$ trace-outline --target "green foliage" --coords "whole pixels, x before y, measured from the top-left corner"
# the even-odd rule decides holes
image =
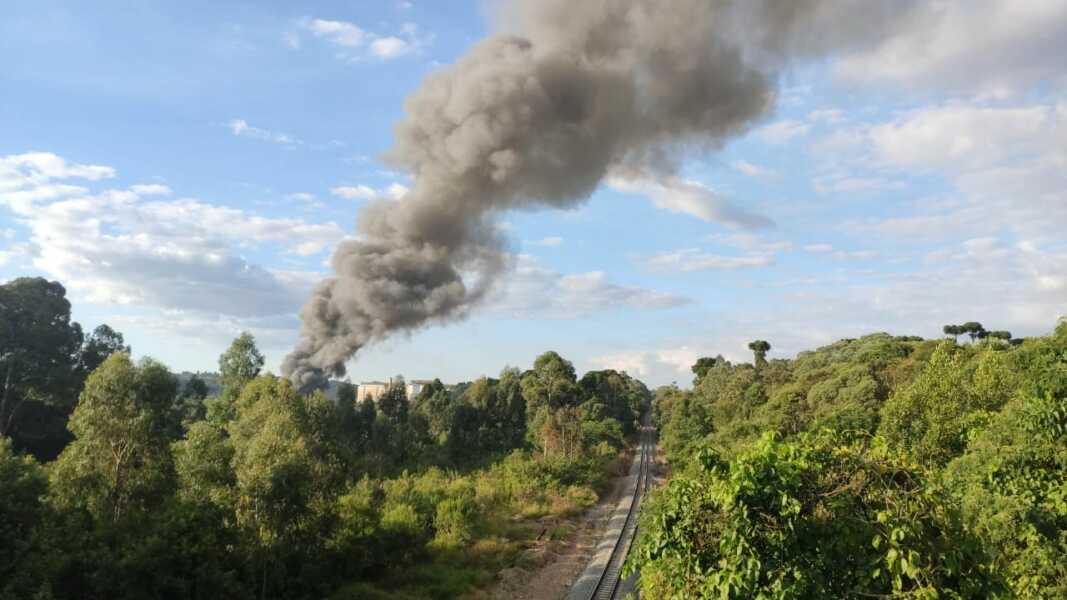
[[[146,511],[162,502],[173,487],[174,474],[169,444],[177,432],[171,410],[177,390],[176,381],[162,365],[148,360],[135,366],[126,353],[110,355],[90,376],[68,424],[76,439],[63,452],[51,469],[53,500],[61,508],[84,508],[98,521],[118,521],[128,513]]]
[[[195,374],[185,382],[179,395],[176,410],[180,422],[184,424],[191,424],[204,419],[206,415],[206,407],[204,402],[208,394],[208,388],[206,382]]]
[[[698,386],[700,381],[709,370],[725,360],[721,355],[711,358],[713,357],[701,357],[692,365],[691,369],[695,376],[693,384]]]
[[[966,353],[954,349],[951,345],[943,344],[933,354],[928,365],[914,383],[895,394],[886,402],[879,431],[890,447],[922,465],[942,466],[954,457],[962,453],[967,444],[969,432],[988,419],[990,412],[1000,408],[1013,391],[1013,378],[1002,354],[985,350],[978,359],[976,369],[969,366]]]
[[[236,416],[236,403],[245,385],[259,375],[264,363],[264,358],[257,348],[254,338],[249,332],[243,332],[234,340],[230,346],[219,358],[219,374],[223,388],[220,395],[209,399],[205,404],[207,419],[221,425],[233,420]]]
[[[18,278],[0,286],[0,413],[0,434],[13,438],[16,448],[31,450],[41,457],[53,458],[68,440],[63,424],[66,417],[75,402],[84,373],[77,368],[83,337],[81,327],[70,319],[70,304],[65,295],[65,288],[57,282],[49,282],[41,278]]]
[[[403,379],[399,379],[391,384],[377,401],[378,408],[383,416],[394,423],[402,423],[406,421],[409,413],[409,401],[407,397]]]
[[[324,449],[317,447],[304,399],[299,396],[289,381],[267,375],[251,381],[245,387],[237,403],[237,418],[227,427],[233,446],[233,471],[236,483],[236,515],[238,524],[245,528],[260,546],[269,551],[298,539],[308,524],[305,519],[306,507],[326,498],[337,483],[336,465],[330,462]],[[319,396],[310,398],[310,402],[328,402]]]
[[[1022,396],[1012,401],[969,445],[968,452],[950,463],[945,472],[946,485],[953,492],[963,511],[968,525],[988,547],[998,549],[994,565],[1006,576],[1017,598],[1049,599],[1067,597],[1067,396],[1055,397],[1048,393],[1045,397]]]
[[[233,341],[231,345],[219,358],[219,370],[221,382],[224,387],[239,388],[259,375],[264,363],[264,358],[257,348],[254,338],[249,332],[243,332]]]
[[[1060,598],[1067,594],[1067,344],[1067,324],[1061,323],[1051,337],[1012,341],[1009,332],[988,332],[976,322],[944,328],[947,335],[969,334],[978,343],[966,345],[877,334],[800,353],[795,360],[768,362],[755,377],[751,367],[706,362],[694,391],[659,390],[654,407],[663,442],[677,475],[647,503],[635,565],[641,569],[642,592],[651,597],[951,597]]]
[[[437,546],[447,548],[454,548],[466,546],[473,540],[477,510],[472,494],[442,500],[437,506],[433,523],[435,534],[433,542]]]
[[[579,383],[569,362],[550,352],[526,375],[513,368],[450,391],[435,381],[410,406],[400,384],[379,399],[356,404],[354,386],[339,386],[336,405],[320,393],[300,395],[287,380],[259,375],[264,361],[251,336],[243,333],[220,358],[222,394],[208,399],[206,382],[194,375],[183,388],[164,366],[148,358],[134,365],[119,333],[101,326],[79,352],[80,329],[62,318],[69,310],[61,286],[31,281],[27,289],[52,295],[54,321],[74,334],[73,352],[51,357],[56,395],[78,383],[79,369],[100,362],[87,379],[68,423],[75,440],[46,468],[16,454],[17,446],[0,436],[0,598],[201,598],[456,597],[491,582],[494,572],[517,564],[519,550],[541,531],[524,519],[565,517],[590,507],[638,412],[649,403],[645,385],[620,372],[595,372]],[[528,395],[544,407],[538,439],[548,439],[549,453],[525,451]],[[25,376],[30,396],[49,391]]]
[[[638,416],[647,408],[652,395],[644,384],[626,374],[611,370],[587,372],[579,382],[586,402],[594,401],[605,406],[608,412],[602,417],[609,417],[621,425],[623,433],[627,435],[635,433]]]
[[[702,456],[685,475],[675,477],[641,518],[642,535],[631,565],[641,570],[643,592],[654,597],[739,598],[805,598],[874,596],[984,598],[996,588],[978,546],[964,533],[949,505],[940,495],[925,490],[920,474],[892,461],[874,459],[861,449],[830,438],[802,438],[791,444],[766,436],[727,465],[710,456]]]
[[[761,340],[756,340],[748,344],[748,348],[754,352],[754,364],[758,370],[759,369],[767,364],[766,357],[767,352],[771,349],[771,345],[767,341]]]
[[[125,344],[123,335],[106,324],[101,324],[95,328],[91,334],[86,338],[80,352],[77,369],[86,376],[100,366],[106,358],[113,354],[121,352],[130,354],[131,350],[130,346]]]
[[[47,478],[42,468],[30,457],[18,456],[13,450],[11,440],[0,436],[0,599],[9,600],[31,596],[47,588],[42,586],[43,575],[47,574],[47,555],[41,533],[41,524],[47,513],[47,507],[43,501],[47,488]]]
[[[193,424],[188,430],[184,439],[174,443],[172,449],[179,486],[178,490],[181,497],[188,502],[208,502],[225,509],[233,507],[236,482],[232,468],[234,453],[232,442],[224,430],[209,422],[201,421]]]

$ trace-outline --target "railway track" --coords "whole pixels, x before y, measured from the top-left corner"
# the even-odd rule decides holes
[[[615,598],[622,580],[621,576],[623,565],[636,536],[641,500],[651,485],[650,466],[653,460],[654,444],[652,428],[646,424],[641,427],[639,450],[639,468],[632,498],[625,522],[614,545],[610,557],[592,590],[587,596],[588,600],[611,600]]]

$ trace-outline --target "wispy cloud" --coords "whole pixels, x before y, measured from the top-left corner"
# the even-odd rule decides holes
[[[606,273],[599,271],[564,274],[544,266],[535,256],[521,254],[515,257],[515,268],[513,274],[495,294],[490,302],[491,309],[518,318],[544,317],[551,318],[577,318],[615,309],[657,310],[684,306],[691,302],[688,298],[640,287],[623,285],[610,281]]]
[[[298,29],[331,43],[340,50],[339,56],[348,60],[360,60],[367,56],[372,56],[382,60],[388,60],[416,53],[431,41],[430,37],[422,34],[415,23],[404,23],[395,34],[380,34],[365,29],[354,23],[347,21],[316,18],[305,18],[298,21]],[[284,41],[290,48],[300,48],[300,35],[294,31],[286,34]]]
[[[783,120],[762,127],[753,132],[756,137],[767,143],[777,145],[783,144],[799,136],[805,135],[811,128],[810,124],[801,121],[791,120]]]
[[[710,188],[698,182],[675,177],[656,178],[619,172],[608,178],[607,182],[610,187],[619,191],[643,195],[649,198],[656,207],[672,212],[687,214],[705,221],[718,223],[732,227],[755,229],[773,227],[774,223],[770,218],[749,212],[737,206]]]
[[[384,188],[374,188],[370,186],[362,184],[339,186],[330,189],[331,194],[345,199],[368,200],[372,200],[386,198],[394,200],[398,200],[402,198],[409,192],[409,188],[402,184],[394,183]]]
[[[675,272],[692,272],[710,270],[730,270],[767,267],[774,264],[774,259],[772,255],[760,254],[733,256],[708,253],[695,248],[688,248],[679,250],[659,253],[641,261],[645,267],[656,271]]]
[[[302,144],[302,142],[290,135],[253,126],[243,119],[233,119],[227,125],[234,136],[281,144],[290,145],[295,145]]]
[[[537,240],[529,242],[530,245],[545,247],[557,247],[562,245],[564,241],[562,237],[556,236],[550,236]]]
[[[91,191],[81,188],[59,197],[30,199],[34,188],[54,185],[54,180],[78,179],[88,181],[114,177],[114,168],[76,165],[53,155],[36,156],[19,155],[0,157],[0,205],[6,205],[29,231],[27,254],[36,269],[57,278],[90,301],[105,304],[130,304],[158,309],[196,311],[204,314],[248,316],[293,313],[317,274],[295,277],[252,262],[242,255],[251,248],[279,255],[311,256],[341,240],[344,232],[334,223],[313,223],[299,218],[273,218],[188,198],[169,198],[170,189],[154,184]]]
[[[751,163],[744,160],[736,160],[730,165],[734,170],[750,177],[768,179],[772,179],[778,177],[778,173],[772,169]]]

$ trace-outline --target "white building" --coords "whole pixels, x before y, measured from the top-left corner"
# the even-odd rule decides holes
[[[394,379],[390,377],[389,381],[375,381],[361,382],[357,387],[357,393],[356,397],[357,403],[360,403],[369,397],[376,400],[384,394],[392,384]],[[413,400],[424,388],[432,383],[432,380],[413,380],[405,382],[404,386],[406,395],[409,400]]]

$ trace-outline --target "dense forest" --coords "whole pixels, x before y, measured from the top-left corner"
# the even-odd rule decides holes
[[[754,363],[734,364],[719,357],[697,361],[692,391],[664,387],[655,393],[654,414],[673,474],[668,484],[652,496],[642,513],[641,534],[628,568],[640,568],[643,598],[998,598],[1067,599],[1067,321],[1062,321],[1051,336],[1018,340],[1005,331],[987,331],[977,322],[945,326],[946,340],[935,340],[879,334],[844,340],[788,360],[766,360],[769,342],[753,341]]]
[[[522,562],[527,542],[547,534],[539,518],[569,516],[591,506],[652,396],[643,383],[615,370],[593,371],[578,379],[572,365],[553,351],[540,355],[529,370],[505,368],[499,376],[447,387],[436,381],[409,399],[400,381],[378,397],[357,404],[354,386],[341,382],[333,399],[320,392],[299,395],[288,380],[262,373],[264,360],[251,335],[242,333],[219,359],[218,394],[199,375],[180,380],[162,364],[149,358],[134,362],[122,335],[103,324],[87,336],[73,320],[62,284],[26,277],[0,285],[0,375],[4,379],[0,409],[0,599],[218,598],[450,598],[491,583],[496,571]]]
[[[604,369],[578,377],[572,365],[553,351],[541,355],[527,371],[507,367],[497,376],[447,387],[437,380],[410,399],[399,381],[379,397],[357,403],[355,386],[341,381],[332,394],[299,394],[287,380],[263,373],[264,359],[250,334],[240,334],[220,357],[218,373],[179,378],[150,357],[134,362],[122,335],[105,324],[84,335],[59,283],[25,277],[0,286],[0,435],[0,598],[450,598],[490,585],[498,571],[521,563],[530,541],[546,534],[541,518],[574,515],[593,504],[643,413],[650,405],[672,473],[667,484],[647,499],[628,569],[640,569],[642,594],[649,598],[1067,598],[1067,321],[1046,337],[1018,339],[975,322],[945,326],[946,340],[878,334],[843,340],[787,360],[766,358],[772,344],[756,339],[751,364],[710,357],[696,361],[692,390],[664,387],[654,393],[624,373]]]

